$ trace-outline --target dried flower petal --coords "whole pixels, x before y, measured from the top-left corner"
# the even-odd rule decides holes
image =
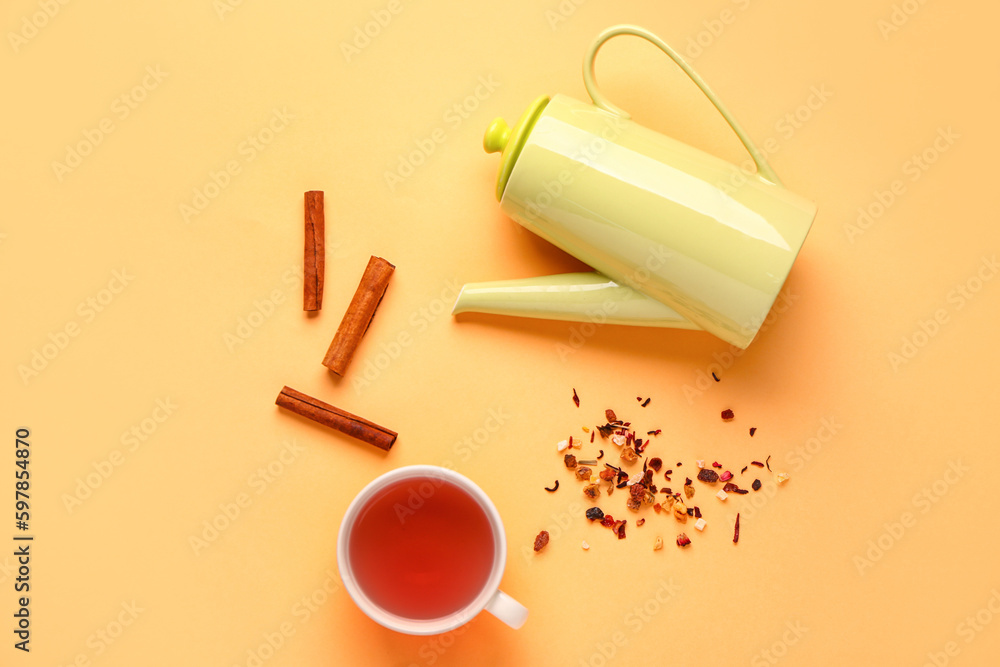
[[[580,400],[574,387],[573,392],[573,401],[575,405],[579,408],[580,406]]]
[[[651,400],[650,398],[646,398],[644,402],[640,406],[644,408],[648,406]]]
[[[685,533],[680,533],[677,537],[676,542],[678,547],[682,547],[681,548],[689,546],[692,543]]]
[[[662,465],[662,461],[659,457],[655,457],[650,459],[647,466],[657,472],[661,469]]]
[[[644,525],[645,521],[646,521],[645,518],[641,518],[636,521],[636,527]]]
[[[766,458],[765,463],[765,464],[768,470],[771,471],[769,464],[769,461],[771,457],[771,455],[770,455]]]
[[[753,465],[760,468],[764,468],[765,467],[764,463],[757,461],[751,461],[751,465]]]
[[[559,480],[557,479],[554,484],[553,487],[545,487],[545,490],[549,492],[554,492],[558,489],[559,485]]]
[[[713,468],[721,469],[722,467],[721,463],[717,462],[719,461],[714,461],[712,465]]]
[[[601,525],[607,527],[611,527],[616,522],[612,515],[606,514],[601,521]]]
[[[738,513],[735,521],[735,525],[733,543],[737,544],[739,540],[740,528],[740,514]]]
[[[756,427],[750,427],[749,431],[749,435],[752,437],[753,437],[757,429]]]
[[[715,372],[712,372],[712,376],[715,381],[716,382],[720,382],[720,378],[717,376]]]
[[[627,520],[623,520],[615,523],[614,529],[619,539],[625,539],[626,536],[625,531],[625,527],[627,523]]]
[[[548,531],[542,530],[535,539],[534,544],[534,551],[537,552],[541,551],[548,543],[550,538]]]
[[[721,481],[725,482],[730,480],[733,478],[733,474],[729,471],[727,470],[720,474],[719,479]]]

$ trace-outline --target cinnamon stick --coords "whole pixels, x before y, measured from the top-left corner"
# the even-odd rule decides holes
[[[322,304],[325,268],[325,226],[324,195],[323,191],[306,191],[305,196],[305,233],[304,256],[304,301],[303,310],[308,311],[320,311]]]
[[[284,385],[276,400],[276,405],[386,451],[390,450],[397,437],[397,433],[381,426],[290,388]]]
[[[322,364],[338,375],[343,376],[383,297],[395,266],[383,259],[372,255],[358,287],[323,360]]]

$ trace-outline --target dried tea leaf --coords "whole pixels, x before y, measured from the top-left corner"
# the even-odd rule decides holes
[[[712,484],[716,483],[719,479],[719,475],[713,470],[709,468],[704,468],[700,470],[697,477],[700,481]]]

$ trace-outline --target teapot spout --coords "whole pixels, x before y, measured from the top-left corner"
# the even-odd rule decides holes
[[[556,320],[696,330],[700,328],[664,304],[630,288],[619,284],[598,272],[560,274],[521,279],[464,284],[456,300],[452,314],[471,312]]]

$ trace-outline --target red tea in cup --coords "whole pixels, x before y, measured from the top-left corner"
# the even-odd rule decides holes
[[[484,591],[494,570],[496,547],[491,519],[479,501],[458,485],[441,478],[418,476],[390,482],[375,492],[359,510],[348,537],[347,551],[354,579],[370,601],[387,612],[409,619],[439,619],[463,610]]]

